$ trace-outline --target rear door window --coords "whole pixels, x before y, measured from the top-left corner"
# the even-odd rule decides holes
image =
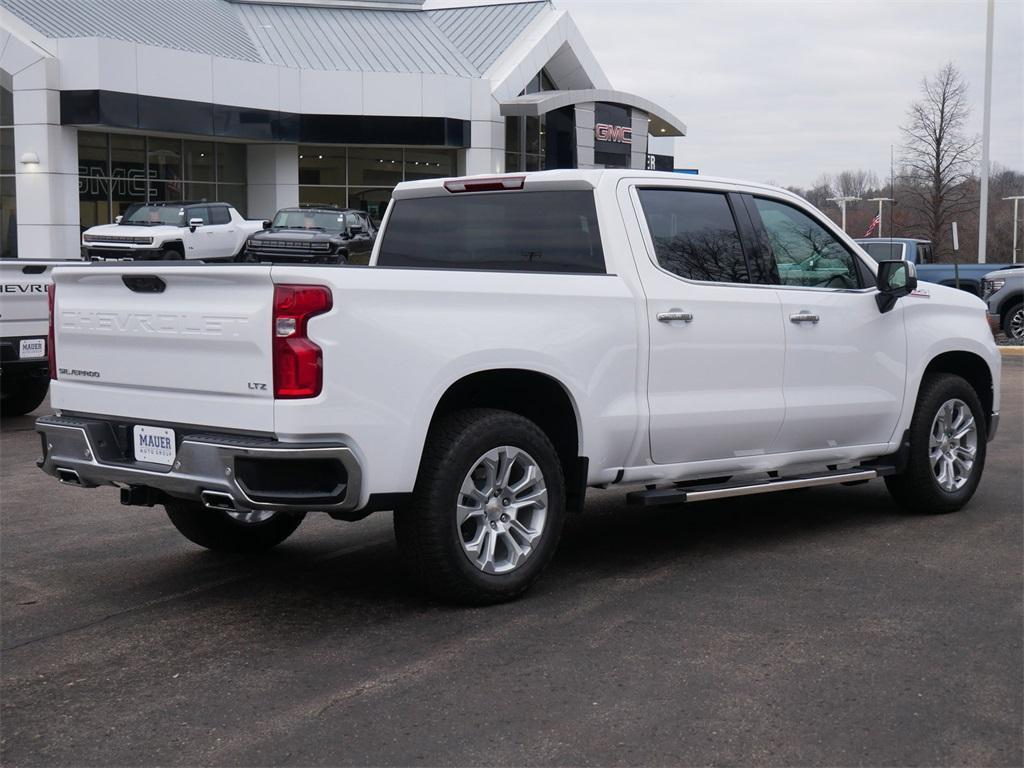
[[[208,208],[210,219],[208,223],[216,225],[230,223],[230,215],[226,206],[211,206]]]
[[[684,278],[701,281],[732,283],[750,283],[750,276],[739,233],[727,196],[723,193],[661,188],[657,189],[639,189],[638,194],[653,244],[658,265],[667,271]]]
[[[593,191],[561,191],[454,194],[436,197],[395,200],[383,238],[377,262],[379,266],[436,269],[458,269],[578,273],[604,273],[606,269],[595,207]]]

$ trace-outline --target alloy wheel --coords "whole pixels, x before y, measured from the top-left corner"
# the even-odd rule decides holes
[[[954,398],[946,401],[938,410],[932,424],[929,439],[929,452],[932,469],[939,486],[945,491],[954,492],[963,487],[970,479],[978,448],[978,435],[977,424],[969,406],[962,400]]]
[[[475,567],[486,573],[505,574],[517,569],[535,550],[544,531],[548,505],[548,495],[546,481],[538,463],[529,453],[513,446],[501,446],[488,451],[475,462],[461,485],[456,506],[458,534],[465,555]]]

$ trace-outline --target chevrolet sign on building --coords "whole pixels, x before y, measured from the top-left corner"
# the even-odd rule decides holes
[[[683,136],[686,128],[674,115],[639,96],[614,89],[570,16],[547,0],[433,9],[419,0],[209,0],[180,4],[175,14],[151,0],[92,0],[87,4],[52,0],[4,0],[0,8],[0,159],[0,256],[67,258],[78,254],[81,230],[111,221],[135,203],[188,199],[230,202],[247,218],[266,218],[281,208],[311,202],[358,208],[379,219],[397,182],[443,176],[552,168],[646,167],[649,136]]]

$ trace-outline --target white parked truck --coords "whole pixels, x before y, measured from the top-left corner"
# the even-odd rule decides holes
[[[59,262],[50,260],[2,259],[0,263],[0,414],[5,417],[23,415],[36,409],[45,399],[50,384],[48,328],[48,287],[54,266],[61,264],[73,264],[81,262]]]
[[[131,206],[115,223],[95,226],[88,229],[82,234],[82,258],[88,260],[232,260],[242,256],[248,237],[270,225],[264,220],[245,220],[235,208],[225,203],[211,202],[159,202]]]
[[[586,488],[631,486],[634,505],[673,504],[883,478],[899,503],[922,512],[951,512],[966,504],[977,488],[998,419],[1000,362],[980,299],[948,287],[917,285],[913,266],[902,260],[877,264],[820,212],[785,190],[749,183],[634,171],[562,171],[404,183],[396,189],[368,266],[105,264],[61,268],[55,271],[56,415],[37,420],[45,448],[40,467],[67,484],[120,486],[124,504],[164,505],[173,524],[191,541],[216,550],[258,551],[286,540],[310,511],[354,521],[376,510],[392,510],[402,557],[423,586],[444,598],[477,603],[508,599],[528,588],[552,557],[567,513],[582,510]]]

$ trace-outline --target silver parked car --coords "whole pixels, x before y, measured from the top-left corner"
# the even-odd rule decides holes
[[[1024,339],[1024,267],[996,270],[985,275],[981,283],[982,298],[987,302],[991,324],[1005,333],[1008,338],[1017,340]]]

